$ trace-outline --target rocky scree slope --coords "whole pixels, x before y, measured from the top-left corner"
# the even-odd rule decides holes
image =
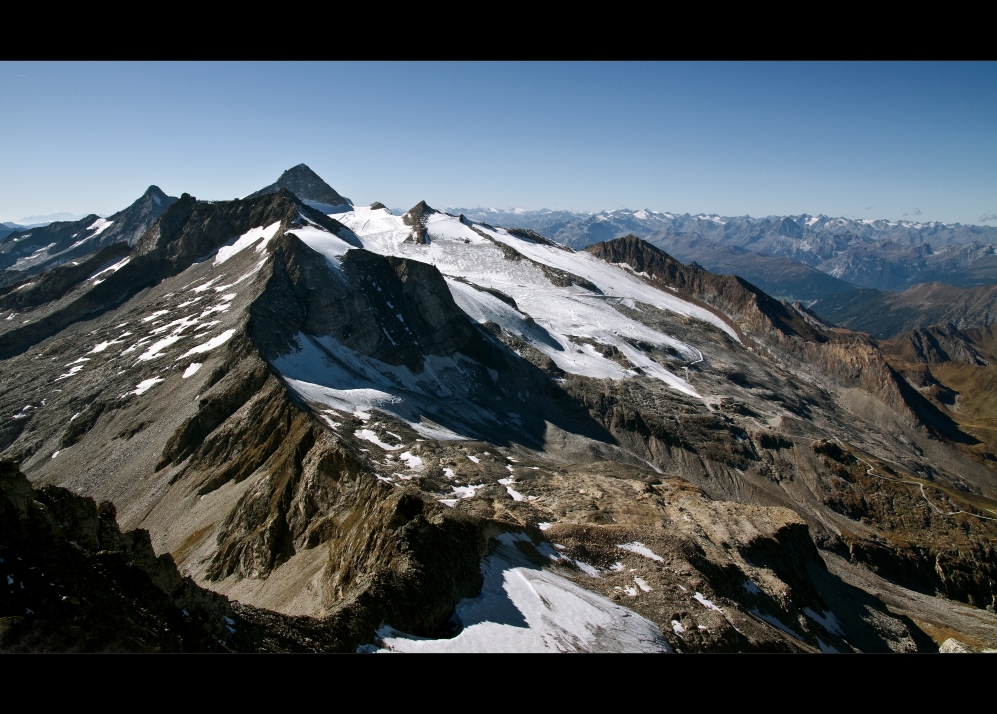
[[[909,379],[874,342],[860,335],[828,327],[803,308],[776,302],[737,277],[715,276],[679,263],[654,248],[631,237],[589,247],[590,251],[645,275],[645,279],[709,303],[738,324],[752,350],[797,373],[818,378],[824,387],[795,406],[785,400],[786,387],[775,387],[789,411],[780,417],[782,434],[758,435],[753,455],[737,467],[751,474],[746,465],[773,446],[775,474],[788,467],[799,476],[809,474],[811,495],[793,494],[792,507],[811,513],[818,538],[827,537],[826,547],[855,555],[858,529],[843,522],[821,534],[828,522],[825,508],[830,504],[837,513],[850,513],[840,507],[837,477],[818,446],[826,440],[845,443],[867,457],[849,457],[874,472],[866,450],[873,444],[840,417],[869,415],[869,405],[855,402],[856,391],[869,395],[892,412],[893,428],[879,406],[871,428],[881,433],[873,441],[900,439],[877,476],[864,478],[867,499],[887,486],[887,479],[898,479],[894,458],[901,457],[910,480],[892,496],[896,508],[937,520],[923,533],[913,522],[905,526],[881,513],[883,530],[895,544],[923,553],[905,581],[899,565],[890,574],[900,582],[982,605],[990,604],[993,596],[993,530],[988,521],[974,516],[942,517],[909,486],[941,488],[930,493],[943,500],[962,491],[968,512],[987,517],[993,507],[992,476],[978,464],[988,463],[988,456],[963,447],[976,442],[943,407],[924,394],[921,380]],[[749,357],[731,375],[736,386],[750,386],[755,394],[723,399],[718,406],[728,414],[746,416],[765,412],[756,397],[762,384],[757,371],[745,370]],[[953,558],[950,566],[974,582],[972,597],[964,586],[945,586],[946,576],[939,575],[926,579],[916,571],[937,569],[938,558]],[[940,457],[936,446],[942,439],[971,454],[975,464],[964,471],[948,472],[951,456]],[[807,464],[786,457],[800,441],[813,444],[811,453],[825,462]],[[951,545],[952,534],[965,528],[974,534],[966,548]],[[933,458],[913,459],[905,444],[925,444]],[[710,454],[719,461],[738,462],[742,447],[730,445],[729,456]],[[679,431],[657,437],[666,444],[684,444]],[[716,438],[685,439],[702,456],[705,444]],[[855,510],[851,515],[865,524],[875,523],[877,518]],[[699,477],[695,481],[719,496],[718,485]],[[668,418],[641,416],[645,423],[668,423]],[[785,472],[776,478],[782,486],[788,476]],[[987,495],[980,501],[973,496],[973,491]],[[750,421],[743,428],[752,435]],[[966,480],[973,473],[974,487]],[[838,399],[827,399],[836,391]],[[877,548],[875,537],[869,546]]]
[[[537,572],[554,572],[655,622],[673,649],[916,649],[928,646],[916,625],[888,613],[879,601],[828,574],[807,533],[829,548],[876,540],[883,524],[857,522],[821,503],[829,470],[811,443],[829,430],[882,455],[898,456],[900,435],[926,444],[917,424],[868,429],[841,412],[834,396],[741,347],[736,336],[753,333],[717,308],[674,301],[655,291],[638,294],[684,313],[613,296],[601,270],[637,290],[652,290],[623,269],[595,263],[537,237],[523,237],[436,212],[426,214],[426,243],[412,243],[410,226],[379,209],[357,209],[327,217],[283,191],[244,201],[204,203],[185,196],[122,258],[76,282],[64,273],[46,288],[60,297],[6,308],[16,346],[6,359],[0,406],[12,414],[0,436],[5,453],[19,460],[32,480],[114,502],[123,525],[147,528],[157,552],[168,552],[194,581],[245,603],[337,625],[339,650],[372,642],[382,623],[415,636],[453,635],[455,607],[476,597],[497,534],[515,533]],[[524,310],[538,305],[530,284],[542,295],[589,309],[609,305],[617,325],[632,324],[636,338],[610,340],[610,332],[571,334],[581,324],[548,319],[545,327]],[[727,300],[757,311],[754,330],[792,336],[761,321],[768,304],[752,291]],[[784,306],[787,330],[817,329],[804,312]],[[558,635],[554,640],[582,650],[591,645]],[[731,531],[732,517],[753,525]],[[663,369],[688,372],[686,383]]]

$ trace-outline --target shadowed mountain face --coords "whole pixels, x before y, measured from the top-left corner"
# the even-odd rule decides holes
[[[994,325],[959,329],[950,323],[920,327],[882,342],[882,351],[895,369],[922,394],[955,421],[965,433],[972,435],[977,442],[966,447],[990,460],[997,451],[997,378],[997,342]]]
[[[927,283],[912,287],[900,293],[888,293],[872,290],[861,290],[853,293],[824,298],[811,305],[811,309],[829,321],[850,329],[867,332],[878,339],[892,338],[919,327],[949,323],[961,329],[991,325],[997,320],[997,284],[972,288],[960,288],[938,283]]]
[[[890,613],[876,595],[882,576],[913,590],[919,620],[991,642],[997,630],[984,607],[993,604],[993,527],[983,519],[997,494],[994,472],[977,440],[931,395],[921,393],[867,336],[829,327],[800,305],[775,300],[747,281],[683,264],[632,236],[576,252],[529,231],[511,230],[418,206],[404,218],[376,205],[323,214],[302,196],[283,188],[237,201],[203,202],[185,194],[133,245],[119,243],[49,271],[1,298],[0,448],[37,486],[58,486],[113,505],[122,530],[144,528],[156,554],[170,553],[177,575],[211,594],[257,649],[330,648],[472,648],[483,641],[530,649],[612,651],[637,645],[685,651],[911,651],[936,647],[912,619]],[[971,625],[947,597],[977,606]],[[522,581],[534,589],[503,591],[493,583]],[[179,607],[170,591],[157,613]]]
[[[104,219],[92,214],[76,222],[57,222],[41,227],[13,232],[0,241],[0,290],[22,281],[31,276],[53,267],[66,264],[103,248],[120,243],[130,246],[135,244],[141,237],[178,199],[166,195],[156,186],[150,186],[142,196],[127,208]]]
[[[304,164],[300,164],[283,172],[276,182],[257,191],[245,197],[246,201],[270,193],[274,193],[282,189],[286,189],[304,201],[322,204],[332,207],[347,205],[352,205],[351,201],[341,195]]]

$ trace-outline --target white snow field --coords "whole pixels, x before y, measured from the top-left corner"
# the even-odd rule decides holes
[[[225,262],[234,255],[255,244],[257,253],[261,253],[280,227],[279,221],[265,227],[253,228],[230,243],[221,247],[217,251],[213,265],[217,266]]]
[[[478,323],[492,321],[529,342],[567,372],[596,378],[625,379],[638,374],[605,357],[590,345],[571,340],[573,336],[616,347],[636,368],[695,398],[700,396],[693,387],[631,345],[630,339],[672,349],[690,363],[703,359],[699,349],[628,318],[613,307],[618,304],[638,309],[645,304],[707,322],[738,340],[734,330],[713,313],[667,292],[656,289],[628,271],[586,253],[522,239],[502,229],[440,213],[429,214],[427,221],[428,246],[410,240],[412,228],[385,209],[356,208],[332,216],[357,234],[366,249],[379,254],[410,258],[435,265],[445,277],[456,304]],[[290,230],[334,265],[351,246],[321,228]],[[601,294],[577,285],[562,287],[551,282],[541,266],[579,276],[597,287]],[[517,310],[482,288],[500,291],[514,299]],[[501,245],[509,246],[527,259],[507,259]]]
[[[461,398],[468,370],[485,369],[468,358],[457,358],[430,356],[426,358],[423,371],[417,375],[404,366],[393,366],[359,354],[331,338],[299,334],[297,338],[298,350],[278,358],[271,363],[285,379],[289,387],[305,400],[356,416],[364,421],[370,420],[372,408],[390,414],[406,422],[424,438],[458,440],[466,438],[440,425],[430,416],[443,410],[450,410],[449,416],[468,423],[497,423],[502,417]]]
[[[389,624],[377,632],[377,644],[362,645],[359,652],[672,652],[671,648],[657,626],[637,613],[576,585],[570,580],[532,565],[516,547],[516,540],[530,540],[527,535],[506,533],[495,538],[492,553],[481,562],[484,584],[480,596],[462,599],[456,607],[455,615],[463,629],[451,639],[420,638],[395,630]]]

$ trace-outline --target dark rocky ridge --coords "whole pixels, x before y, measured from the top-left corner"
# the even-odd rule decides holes
[[[718,290],[735,326],[755,342],[756,355],[711,326],[645,309],[641,319],[703,347],[704,364],[690,367],[690,379],[707,393],[726,395],[709,408],[643,377],[617,383],[551,374],[514,354],[501,330],[460,318],[435,267],[357,250],[346,254],[339,269],[293,236],[297,216],[304,215],[351,242],[350,234],[337,223],[303,210],[296,197],[278,193],[247,201],[202,204],[189,198],[140,243],[166,267],[159,282],[11,358],[0,397],[10,411],[32,404],[2,437],[3,449],[21,456],[31,477],[113,498],[130,524],[143,523],[182,565],[218,591],[246,593],[246,602],[278,602],[265,587],[311,588],[342,648],[364,642],[384,619],[413,633],[439,634],[457,597],[474,593],[489,534],[505,529],[531,532],[539,545],[538,522],[556,520],[573,551],[607,566],[622,537],[650,543],[671,560],[668,566],[628,561],[654,588],[629,600],[668,630],[671,615],[696,632],[701,622],[710,632],[672,643],[688,650],[815,648],[819,641],[870,649],[925,647],[914,626],[892,617],[875,600],[824,581],[807,530],[825,547],[866,552],[881,532],[904,539],[904,529],[876,530],[884,515],[873,508],[860,522],[819,502],[834,471],[809,444],[830,432],[852,442],[884,435],[879,451],[919,467],[921,462],[895,452],[888,429],[898,412],[885,411],[881,427],[842,410],[836,394],[790,375],[803,363],[824,381],[829,372],[850,388],[894,378],[880,368],[874,342],[844,342],[800,308],[765,299],[748,284],[675,269],[675,279],[706,297]],[[467,397],[502,413],[515,408],[530,419],[521,432],[543,438],[531,443],[509,429],[484,429],[479,443],[421,439],[406,424],[378,413],[366,422],[338,413],[334,429],[267,364],[285,354],[300,334],[346,342],[357,352],[417,372],[429,358],[466,353],[479,364]],[[35,389],[53,384],[63,365],[94,342],[112,339],[111,327],[177,307],[189,287],[214,276],[224,285],[258,266],[227,313],[216,313],[237,334],[190,379],[181,376],[187,361],[150,362],[119,378],[124,362],[93,366],[90,381],[63,382],[65,393],[41,400]],[[381,481],[400,468],[353,433],[364,427],[422,457],[427,467],[402,488]],[[216,270],[204,257],[243,231],[282,221],[263,258],[247,249]],[[831,606],[827,595],[854,605],[841,642],[809,620],[802,609]],[[667,258],[632,241],[609,249],[656,272],[669,270]],[[436,503],[451,483],[483,485],[478,497],[462,500],[452,511]],[[160,377],[166,399],[120,400],[137,380]],[[678,583],[718,599],[731,621],[679,594]],[[803,638],[798,641],[751,613],[753,609],[790,624]],[[397,340],[411,321],[416,333],[396,355],[383,331]],[[980,584],[957,579],[965,596],[984,602]],[[514,473],[522,501],[515,500],[500,482]],[[818,508],[839,530],[856,536],[849,541],[814,516]],[[722,504],[681,483],[695,480],[709,496],[742,504]],[[764,593],[750,598],[742,585],[747,577]],[[911,443],[928,444],[912,419]],[[514,386],[530,385],[525,396],[501,395]],[[61,442],[73,450],[57,459],[49,455]],[[604,586],[568,569],[586,588]],[[669,474],[653,474],[642,465],[646,459]],[[943,560],[944,569],[960,573],[960,563]],[[892,393],[885,390],[877,408],[885,410]],[[922,505],[914,488],[910,514]],[[73,473],[72,463],[86,464],[86,474]],[[404,321],[391,313],[405,301]],[[624,588],[625,574],[606,576]],[[782,508],[801,510],[809,524]],[[969,521],[970,541],[981,535]],[[858,348],[863,359],[845,361]]]
[[[106,218],[112,225],[102,230],[90,229],[99,216],[90,215],[77,222],[56,222],[46,226],[13,233],[0,242],[0,289],[8,287],[54,266],[67,264],[88,254],[119,243],[131,246],[179,199],[167,195],[156,186],[150,186],[144,194],[128,207]],[[47,245],[46,254],[23,269],[14,270],[12,266],[21,258],[29,255]]]
[[[269,652],[350,651],[373,637],[373,629],[385,615],[414,631],[433,636],[459,597],[472,594],[481,584],[476,562],[484,539],[465,518],[442,519],[444,529],[432,525],[442,521],[428,511],[417,494],[389,494],[384,515],[391,523],[365,520],[355,567],[344,571],[342,587],[349,588],[350,572],[368,574],[362,590],[330,616],[322,619],[289,616],[230,601],[180,575],[170,554],[155,555],[146,530],[120,531],[111,502],[97,503],[52,485],[36,490],[10,461],[0,462],[0,556],[5,579],[0,589],[0,652]],[[370,549],[370,536],[379,529],[392,535]]]
[[[0,357],[10,356],[80,320],[89,319],[124,302],[139,292],[181,272],[195,262],[209,256],[225,242],[253,227],[279,222],[285,228],[298,223],[301,214],[350,240],[349,233],[341,224],[303,204],[285,190],[252,201],[202,202],[185,193],[124,256],[129,261],[98,284],[90,282],[89,268],[111,263],[122,256],[124,249],[113,245],[75,266],[63,266],[33,283],[9,292],[0,299],[4,309],[42,308],[31,313],[29,321],[5,321],[0,327],[4,342]]]
[[[243,607],[237,612],[226,598],[202,589],[178,573],[170,554],[155,555],[146,530],[121,532],[115,520],[115,508],[109,501],[99,504],[55,486],[35,490],[10,461],[0,462],[0,557],[5,578],[0,589],[0,652],[199,652],[303,650],[292,642],[274,648],[273,639],[281,639],[278,626],[265,633],[251,622],[256,609]],[[319,627],[313,626],[308,631],[316,640],[329,642]]]
[[[789,257],[760,254],[740,246],[723,244],[696,234],[678,234],[658,237],[648,236],[648,241],[685,263],[696,263],[715,274],[736,275],[759,287],[769,295],[793,301],[797,300],[806,302],[856,293],[858,288],[854,285]]]
[[[674,288],[683,296],[711,306],[732,320],[732,324],[768,333],[774,330],[786,337],[796,337],[820,343],[827,340],[824,334],[813,326],[806,313],[774,299],[738,276],[716,275],[701,268],[684,265],[663,251],[632,235],[621,238],[589,246],[584,250],[608,262],[629,265],[635,273],[647,273],[650,283],[665,288]]]

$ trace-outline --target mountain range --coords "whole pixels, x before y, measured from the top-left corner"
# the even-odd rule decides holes
[[[574,249],[629,234],[637,234],[685,262],[697,262],[713,272],[730,272],[734,267],[741,276],[778,297],[807,302],[860,287],[889,291],[903,290],[917,283],[940,282],[964,288],[997,283],[997,227],[912,221],[862,220],[803,215],[759,218],[680,214],[642,210],[618,209],[596,213],[453,208],[448,210],[482,221],[534,230]]]
[[[72,263],[74,259],[112,245],[133,245],[177,199],[166,195],[156,186],[150,186],[144,194],[128,207],[106,218],[91,214],[77,221],[59,221],[36,227],[12,231],[0,240],[0,287],[55,266]]]
[[[356,206],[302,164],[259,191],[234,201],[170,199],[154,188],[118,215],[8,235],[0,301],[1,507],[0,650],[25,651],[132,649],[170,651],[931,651],[996,647],[997,426],[989,418],[997,347],[989,327],[922,327],[885,341],[832,324],[800,302],[776,299],[749,280],[681,262],[636,230],[569,246],[563,228],[434,209],[423,201],[399,216],[379,204]],[[969,233],[935,227],[954,246]],[[768,243],[793,228],[774,226]]]

